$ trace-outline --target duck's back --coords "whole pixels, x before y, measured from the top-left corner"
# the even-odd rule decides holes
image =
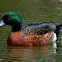
[[[39,23],[31,23],[23,27],[22,30],[23,34],[27,36],[30,35],[34,34],[37,35],[42,35],[47,33],[48,32],[55,31],[56,27],[52,22],[41,22]]]

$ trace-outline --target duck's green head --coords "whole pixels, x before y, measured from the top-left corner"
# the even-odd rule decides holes
[[[21,18],[17,13],[13,12],[8,12],[4,14],[0,23],[0,26],[7,25],[11,25],[12,27],[12,32],[20,31],[22,27],[22,22]]]

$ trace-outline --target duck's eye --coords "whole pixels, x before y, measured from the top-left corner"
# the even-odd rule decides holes
[[[9,15],[8,14],[8,18],[11,18],[13,16]]]

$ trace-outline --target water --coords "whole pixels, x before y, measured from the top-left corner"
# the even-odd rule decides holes
[[[8,45],[7,49],[4,50],[4,53],[2,50],[1,56],[2,56],[0,60],[0,61],[7,62],[55,62],[56,61],[55,57],[56,59],[56,50],[53,50],[55,49],[51,46],[53,45],[48,45],[50,46],[37,47],[9,47]]]
[[[36,22],[51,21],[53,21],[55,24],[56,25],[62,22],[62,0],[9,0],[11,1],[5,0],[1,0],[0,3],[0,18],[1,20],[2,16],[5,12],[12,11],[17,13],[21,16],[23,24],[23,26],[29,23],[34,22],[32,23]],[[11,27],[9,26],[2,26],[4,27],[0,27],[0,62],[62,62],[62,41],[61,43],[62,37],[62,32],[60,35],[59,39],[57,41],[57,46],[58,44],[57,48],[53,48],[53,45],[44,46],[40,47],[19,47],[7,46],[7,38],[11,30]]]

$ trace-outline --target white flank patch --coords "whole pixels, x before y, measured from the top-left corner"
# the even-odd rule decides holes
[[[53,43],[53,47],[56,48],[57,48],[56,40],[57,40],[56,34],[54,32],[54,38],[52,42]]]
[[[56,41],[57,39],[55,32],[54,34],[54,38],[52,42]]]

